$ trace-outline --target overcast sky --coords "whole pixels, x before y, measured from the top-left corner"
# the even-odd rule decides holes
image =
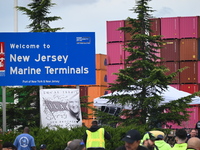
[[[65,28],[59,32],[95,32],[96,44],[96,54],[106,54],[106,21],[124,20],[128,17],[135,18],[138,16],[129,10],[135,6],[135,0],[52,0],[56,5],[50,9],[50,16],[58,16],[62,18],[62,20],[56,21],[50,24],[51,27],[63,27]],[[189,16],[200,16],[200,0],[152,0],[149,4],[150,7],[156,11],[151,14],[156,17],[166,17]],[[14,0],[0,0],[0,32],[14,32]],[[25,14],[24,16],[21,12],[18,12],[18,32],[27,32],[31,30],[25,27],[31,23]],[[26,7],[32,0],[18,0],[18,6],[22,6]]]

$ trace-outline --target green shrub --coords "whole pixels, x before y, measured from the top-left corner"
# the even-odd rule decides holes
[[[48,128],[30,128],[30,134],[34,137],[37,150],[38,149],[39,149],[41,144],[46,144],[48,150],[64,150],[66,146],[68,141],[75,139],[82,139],[86,129],[86,127],[78,127],[70,130],[65,128],[59,128],[56,130],[51,130]],[[146,132],[145,129],[145,127],[139,126],[140,127],[135,126],[131,126],[121,127],[114,128],[109,126],[103,126],[107,132],[109,132],[112,137],[112,139],[110,141],[106,140],[106,150],[113,150],[118,147],[124,144],[124,142],[120,140],[125,136],[125,135],[128,130],[133,129],[137,129],[141,134],[142,135]],[[12,132],[8,133],[5,133],[0,135],[0,139],[2,140],[2,143],[6,141],[14,142],[15,139],[17,135],[21,134],[23,132]]]

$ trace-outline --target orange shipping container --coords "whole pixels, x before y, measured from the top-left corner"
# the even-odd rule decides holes
[[[84,119],[82,120],[82,124],[88,128],[90,128],[92,124],[92,121],[96,119],[95,118],[93,119]]]
[[[107,71],[105,70],[96,70],[96,85],[101,86],[107,86]]]
[[[95,98],[99,97],[105,94],[107,90],[107,87],[104,87],[100,86],[102,87],[98,86],[91,86],[89,87],[88,88],[88,102],[93,102]],[[88,109],[88,114],[93,114],[95,113],[90,109]],[[90,118],[94,118],[94,116],[92,115],[93,116],[90,115]],[[93,104],[90,104],[91,107],[93,107]]]
[[[196,83],[198,82],[198,78],[196,77],[198,77],[198,73],[197,69],[198,65],[197,61],[191,61],[189,62],[180,62],[180,68],[188,67],[187,69],[183,70],[180,74],[180,83]]]
[[[99,70],[99,69],[102,70],[106,70],[107,62],[107,55],[101,54],[96,54],[96,69]]]
[[[88,102],[93,102],[94,98],[96,98],[104,95],[107,91],[107,88],[109,87],[99,86],[91,86],[89,87],[88,88]]]
[[[181,39],[180,42],[180,60],[198,60],[198,40],[196,39]]]

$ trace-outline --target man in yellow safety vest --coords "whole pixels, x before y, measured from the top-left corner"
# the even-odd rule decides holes
[[[97,121],[92,121],[92,126],[88,129],[86,131],[83,137],[83,141],[84,141],[86,145],[86,149],[89,150],[105,150],[105,139],[110,140],[111,138],[110,134],[107,132],[106,132],[104,128],[98,126],[98,125]]]

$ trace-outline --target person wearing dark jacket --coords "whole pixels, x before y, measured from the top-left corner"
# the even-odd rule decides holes
[[[83,137],[83,140],[86,145],[86,149],[89,150],[105,150],[105,139],[110,140],[111,138],[110,134],[107,132],[106,132],[104,128],[98,126],[98,125],[97,121],[92,121],[92,126],[88,129],[86,131]]]
[[[139,133],[140,132],[134,129],[131,129],[133,130],[129,130],[126,134],[125,137],[123,137],[122,141],[126,142],[125,143],[124,145],[117,148],[114,150],[148,150],[147,148],[141,145],[140,146],[141,138],[141,134]]]

